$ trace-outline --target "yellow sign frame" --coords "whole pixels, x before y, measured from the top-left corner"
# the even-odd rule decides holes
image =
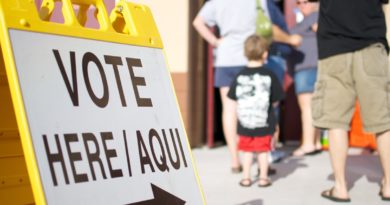
[[[16,118],[19,134],[28,171],[28,175],[33,192],[34,200],[36,204],[46,204],[44,193],[34,151],[23,101],[20,89],[8,30],[12,29],[82,38],[110,42],[163,49],[162,41],[150,10],[147,6],[131,3],[124,0],[119,1],[108,16],[103,0],[43,0],[38,12],[34,0],[0,0],[0,43],[5,67],[6,77],[0,75],[0,82],[8,82],[9,87]],[[87,20],[86,13],[91,5],[97,9],[96,17],[100,25],[99,29],[88,28],[84,26]],[[54,10],[56,1],[62,2],[62,12],[64,19],[64,23],[59,23],[51,22],[50,18]],[[191,160],[202,197],[203,204],[206,204],[192,155]],[[74,5],[79,6],[79,12],[76,17],[74,10]],[[187,139],[187,148],[191,151],[190,146]],[[180,119],[183,127],[185,126],[181,118]],[[173,88],[172,79],[171,86]]]

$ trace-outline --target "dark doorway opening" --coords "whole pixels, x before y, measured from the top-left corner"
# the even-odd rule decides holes
[[[222,111],[222,106],[219,91],[214,85],[213,48],[206,43],[198,34],[192,26],[192,22],[199,10],[207,0],[195,0],[190,2],[190,51],[189,53],[190,57],[189,74],[188,81],[190,90],[189,105],[191,120],[190,124],[189,135],[195,137],[201,136],[200,140],[206,143],[208,147],[213,147],[226,144],[223,132],[221,115]],[[301,132],[300,114],[292,81],[292,73],[287,71],[286,78],[288,86],[286,86],[286,98],[281,105],[280,133],[280,142],[293,141],[299,141]],[[275,0],[276,4],[284,14],[288,25],[291,27],[295,21],[295,15],[292,13],[295,6],[295,1]]]

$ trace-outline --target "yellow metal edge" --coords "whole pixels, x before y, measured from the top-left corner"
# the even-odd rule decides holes
[[[0,42],[1,48],[3,52],[3,56],[5,68],[8,80],[9,87],[11,92],[12,101],[14,108],[20,108],[15,111],[17,123],[23,149],[24,156],[31,185],[35,202],[35,204],[46,204],[42,185],[34,150],[28,125],[26,115],[23,104],[22,96],[20,90],[18,79],[16,71],[15,63],[13,59],[13,54],[7,27],[4,16],[0,14]],[[0,11],[3,11],[3,6],[0,2]]]
[[[15,29],[36,32],[67,36],[84,38],[117,43],[135,45],[156,48],[163,48],[162,41],[158,32],[149,8],[145,6],[141,5],[148,15],[149,20],[145,30],[153,34],[141,37],[135,37],[124,34],[81,27],[75,27],[63,24],[54,23],[50,22],[46,22],[36,18],[36,12],[31,12],[27,9],[18,11],[12,10],[13,7],[7,7],[7,3],[12,1],[0,1],[0,43],[3,54],[4,62],[14,108],[20,108],[15,112],[19,131],[26,163],[35,201],[35,204],[46,204],[46,202],[40,176],[31,136],[24,107],[14,60],[13,55],[12,48],[9,36],[8,29]],[[194,171],[198,186],[201,193],[203,204],[205,204],[204,194],[200,182],[185,129],[184,129],[191,160],[194,167]],[[134,9],[139,8],[139,5],[127,2],[126,4]],[[182,127],[185,128],[180,112],[179,111]],[[24,18],[17,15],[20,13],[25,14]],[[171,88],[174,88],[170,75]],[[178,108],[178,103],[175,91],[176,103]],[[165,52],[164,57],[166,60]]]
[[[137,17],[134,21],[137,30],[140,31],[135,34],[131,34],[121,33],[114,30],[110,21],[106,29],[96,29],[84,27],[79,24],[72,25],[68,25],[61,23],[49,22],[41,20],[35,6],[35,2],[30,0],[15,0],[23,2],[18,9],[15,6],[13,1],[1,1],[2,7],[2,13],[4,16],[4,21],[7,28],[43,33],[75,37],[110,42],[156,48],[163,48],[163,44],[160,35],[158,31],[150,9],[145,5],[128,2],[123,0],[119,1],[111,12],[118,11],[118,8],[125,8],[131,12],[132,16]],[[104,22],[100,22],[100,25],[104,25]],[[126,19],[128,23],[131,19]]]
[[[184,122],[182,116],[179,105],[177,96],[176,95],[176,90],[175,92],[173,81],[171,75],[169,75],[169,77],[171,88],[174,93],[175,97],[176,106],[178,109],[180,117],[180,121],[182,126],[185,133],[187,149],[189,150],[191,160],[193,167],[193,169],[197,183],[199,189],[201,194],[203,205],[206,205],[206,202],[203,190],[201,183],[200,178],[198,174],[197,167],[194,159],[193,156],[191,147],[189,143],[187,132],[185,128]],[[166,66],[168,73],[170,73],[169,67],[170,67],[168,63],[166,54],[164,50],[162,50],[163,55],[165,60]]]

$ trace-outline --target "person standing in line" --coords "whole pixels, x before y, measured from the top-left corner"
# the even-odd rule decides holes
[[[250,171],[254,154],[256,154],[257,159],[260,170],[258,185],[260,187],[266,187],[271,185],[271,181],[268,177],[269,160],[269,152],[271,151],[273,134],[277,123],[273,108],[283,97],[283,90],[275,74],[264,67],[264,62],[267,57],[268,44],[267,40],[257,35],[251,35],[245,42],[245,55],[248,59],[248,63],[246,67],[239,72],[231,85],[227,96],[236,103],[237,113],[237,131],[239,138],[238,149],[244,152],[243,167],[243,178],[239,183],[241,186],[248,187],[252,185],[252,183]]]
[[[348,154],[348,137],[347,132],[350,128],[350,124],[354,109],[356,99],[360,102],[364,131],[376,134],[378,151],[383,171],[383,176],[379,190],[381,200],[390,201],[390,72],[388,60],[389,45],[386,36],[386,25],[384,13],[381,6],[389,0],[320,0],[320,11],[317,31],[319,58],[319,68],[315,90],[312,100],[312,110],[315,127],[329,129],[329,152],[335,179],[335,183],[333,187],[322,192],[321,196],[327,199],[338,202],[350,202],[345,174],[346,162]]]
[[[292,156],[301,156],[317,154],[321,152],[320,131],[313,126],[311,108],[311,101],[314,90],[314,85],[316,81],[317,72],[318,54],[316,33],[318,24],[317,25],[318,17],[318,3],[314,2],[309,2],[306,0],[297,0],[297,6],[305,18],[290,30],[292,34],[298,34],[302,36],[302,44],[292,52],[291,58],[294,63],[294,78],[295,92],[296,92],[301,113],[302,131],[302,141],[300,147],[293,152]]]
[[[193,21],[193,25],[200,35],[211,45],[216,48],[215,75],[215,87],[219,88],[222,105],[222,118],[223,130],[225,137],[231,156],[231,165],[233,174],[241,172],[241,165],[237,148],[236,121],[237,119],[234,102],[227,97],[229,87],[236,74],[245,67],[247,60],[244,55],[243,46],[245,39],[249,36],[255,33],[257,12],[256,5],[256,0],[239,1],[235,0],[210,0],[205,3]],[[299,45],[301,41],[300,35],[290,35],[277,24],[285,20],[280,18],[282,15],[272,0],[261,0],[262,7],[272,11],[269,14],[273,23],[273,40],[295,46]],[[208,27],[218,26],[221,38],[217,37]]]

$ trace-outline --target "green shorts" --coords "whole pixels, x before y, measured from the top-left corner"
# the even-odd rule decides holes
[[[390,129],[390,74],[388,56],[385,48],[381,43],[376,43],[358,51],[336,55],[319,61],[318,75],[314,94],[312,100],[312,109],[314,125],[320,128],[349,130],[352,116],[354,112],[356,99],[358,99],[361,109],[361,115],[364,131],[372,133],[379,133]]]

